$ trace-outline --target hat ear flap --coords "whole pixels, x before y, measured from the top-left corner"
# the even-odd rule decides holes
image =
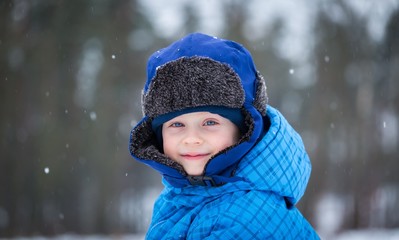
[[[256,109],[260,112],[262,116],[266,116],[266,107],[268,100],[266,88],[266,84],[264,79],[262,75],[258,72],[256,74],[256,96],[253,104]]]

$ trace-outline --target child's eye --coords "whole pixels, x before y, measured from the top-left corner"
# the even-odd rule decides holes
[[[175,122],[170,125],[172,127],[181,127],[185,126],[181,123],[179,122]]]
[[[209,121],[205,121],[204,126],[208,126],[217,125],[218,123],[217,122],[212,120],[207,120]]]

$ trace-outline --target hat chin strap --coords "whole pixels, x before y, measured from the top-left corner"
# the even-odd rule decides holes
[[[188,176],[185,178],[178,178],[166,175],[163,175],[164,179],[170,184],[175,187],[180,187],[178,188],[184,187],[189,185],[194,186],[213,186],[211,187],[220,186],[230,182],[236,182],[242,180],[243,180],[243,178],[235,176],[228,177],[216,175],[212,176]]]

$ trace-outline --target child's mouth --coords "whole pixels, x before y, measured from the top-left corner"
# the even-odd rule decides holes
[[[210,154],[194,153],[192,154],[183,154],[182,157],[187,160],[201,160],[208,157],[209,155]]]

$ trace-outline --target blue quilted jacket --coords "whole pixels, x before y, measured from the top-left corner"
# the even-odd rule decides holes
[[[271,123],[269,130],[263,137],[246,155],[240,162],[235,174],[240,180],[228,183],[220,187],[198,186],[174,187],[164,180],[165,188],[155,203],[152,221],[146,237],[148,239],[318,239],[317,234],[312,227],[295,206],[304,193],[311,171],[311,164],[300,137],[281,114],[275,108],[267,106],[267,115]]]

